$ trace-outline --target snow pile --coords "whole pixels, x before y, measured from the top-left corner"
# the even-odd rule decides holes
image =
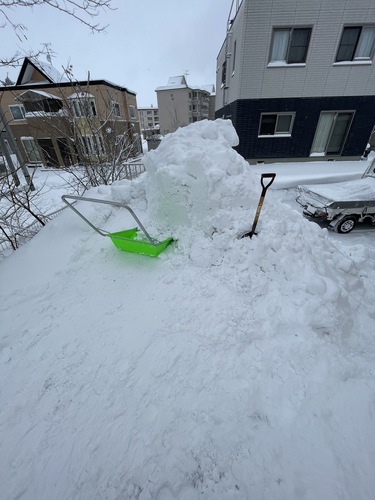
[[[253,174],[250,166],[233,148],[239,141],[231,120],[201,121],[180,129],[164,138],[158,149],[149,152],[144,158],[147,174],[136,181],[115,183],[110,194],[147,209],[147,221],[163,227],[165,234],[171,233],[177,241],[175,251],[197,267],[218,267],[216,273],[219,281],[233,287],[234,294],[242,287],[252,298],[254,305],[258,302],[258,287],[264,291],[260,295],[260,304],[264,299],[265,286],[269,286],[270,306],[283,294],[290,297],[287,309],[277,307],[277,317],[292,331],[298,317],[313,330],[322,333],[349,334],[352,324],[352,308],[357,308],[363,289],[356,269],[344,255],[338,255],[338,251],[330,241],[327,232],[308,222],[278,201],[270,189],[265,200],[258,227],[261,237],[240,239],[241,235],[251,228],[261,190],[259,179]],[[258,324],[268,324],[270,311],[256,306],[252,317]],[[349,303],[348,297],[351,293],[356,298]]]
[[[145,156],[144,162],[148,175],[146,181],[146,192],[149,210],[155,217],[171,228],[178,226],[201,228],[208,234],[213,231],[212,226],[215,220],[216,230],[222,230],[229,221],[220,217],[223,211],[231,212],[237,207],[249,207],[254,189],[254,177],[250,175],[249,164],[231,148],[238,144],[238,137],[230,120],[219,119],[215,121],[206,120],[192,124],[165,137],[158,148]]]
[[[229,122],[198,123],[169,136],[146,158],[147,172],[138,179],[92,190],[90,196],[128,201],[143,222],[166,228],[180,238],[156,259],[117,251],[109,239],[100,236],[69,210],[52,221],[28,244],[0,264],[0,378],[3,382],[0,397],[0,497],[30,500],[91,500],[95,498],[119,500],[334,499],[372,499],[375,483],[373,474],[375,450],[373,437],[375,339],[374,334],[375,262],[361,244],[344,253],[332,240],[328,232],[305,220],[269,189],[259,222],[257,237],[240,239],[238,235],[250,229],[262,186],[232,147],[237,139]],[[124,210],[81,202],[80,210],[107,230],[124,223]]]
[[[265,200],[258,226],[260,237],[240,239],[240,235],[250,230],[262,187],[250,166],[233,148],[239,141],[230,120],[215,120],[195,123],[167,136],[158,148],[145,155],[146,175],[134,182],[117,183],[111,192],[133,203],[145,197],[148,221],[155,221],[176,238],[175,251],[199,268],[216,267],[217,279],[237,293],[241,290],[253,298],[252,320],[259,324],[269,324],[269,312],[275,308],[272,317],[292,331],[300,328],[301,322],[316,332],[341,336],[350,334],[353,310],[357,308],[363,292],[363,287],[357,270],[349,259],[340,253],[330,241],[326,230],[322,231],[317,225],[310,223],[281,203],[270,189]],[[284,294],[289,298],[287,307],[279,307],[277,298]],[[269,299],[269,309],[262,308],[265,294]]]

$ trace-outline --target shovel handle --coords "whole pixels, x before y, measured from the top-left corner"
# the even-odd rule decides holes
[[[261,175],[261,177],[262,193],[261,193],[257,209],[252,228],[253,229],[249,232],[244,234],[241,238],[247,237],[251,238],[253,234],[256,234],[255,231],[259,217],[263,204],[267,189],[270,187],[274,180],[277,174],[273,173],[266,173]],[[269,182],[265,184],[263,179],[269,179]]]
[[[265,173],[261,175],[261,184],[264,192],[271,186],[276,176],[276,173]],[[264,184],[264,179],[270,179],[268,183],[266,184]]]

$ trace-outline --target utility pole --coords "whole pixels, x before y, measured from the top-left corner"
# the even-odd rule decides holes
[[[1,148],[6,159],[13,178],[17,187],[20,183],[17,173],[17,170],[12,160],[11,155],[11,150],[14,151],[24,176],[27,184],[31,191],[35,191],[35,187],[32,181],[32,179],[26,165],[25,164],[17,144],[15,140],[12,132],[5,118],[5,116],[0,106],[0,142]]]

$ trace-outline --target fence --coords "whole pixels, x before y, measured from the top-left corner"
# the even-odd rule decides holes
[[[143,164],[141,163],[126,163],[122,166],[124,166],[125,172],[125,178],[131,180],[133,180],[144,172],[145,172],[145,168]]]

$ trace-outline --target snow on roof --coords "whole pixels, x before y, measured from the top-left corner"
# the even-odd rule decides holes
[[[181,75],[183,76],[177,76],[169,77],[168,81],[168,85],[178,85],[187,86],[187,84],[185,76]]]
[[[69,80],[54,67],[49,63],[45,62],[41,62],[41,61],[33,58],[32,61],[36,67],[37,66],[53,83],[57,83],[68,82]]]
[[[211,94],[215,93],[215,86],[212,84],[200,86],[192,85],[187,84],[185,76],[177,76],[173,77],[169,77],[167,86],[160,86],[155,89],[156,93],[158,91],[176,89],[181,89],[188,88],[192,90],[199,90],[208,92]]]
[[[200,89],[205,90],[211,94],[215,94],[215,85],[213,84],[208,84],[210,85],[204,85],[200,87],[202,88]]]
[[[106,83],[115,87],[121,87],[121,88],[126,90],[126,91],[135,95],[137,94],[136,91],[133,90],[128,88],[129,87],[124,87],[121,85],[115,83],[106,79],[102,79],[102,81]]]

